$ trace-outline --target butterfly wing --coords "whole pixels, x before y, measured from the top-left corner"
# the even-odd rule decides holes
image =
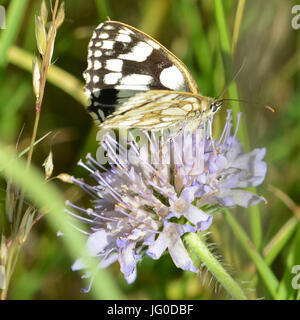
[[[166,90],[150,90],[152,91],[142,92],[135,95],[129,99],[111,115],[108,116],[104,122],[100,124],[100,128],[119,128],[123,127],[130,128],[136,128],[148,130],[158,130],[172,127],[183,123],[187,121],[195,120],[200,122],[210,116],[210,107],[212,99],[203,96],[182,92]]]
[[[100,122],[104,120],[104,116],[111,114],[137,93],[153,90],[173,90],[186,92],[197,93],[198,89],[196,84],[186,66],[175,56],[155,40],[144,33],[132,27],[119,22],[111,21],[106,21],[98,26],[95,30],[88,46],[88,66],[84,74],[86,82],[85,92],[91,102],[88,108]]]

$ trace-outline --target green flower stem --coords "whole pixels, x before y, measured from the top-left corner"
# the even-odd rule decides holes
[[[242,246],[255,264],[262,278],[272,297],[276,300],[277,292],[276,294],[279,284],[277,279],[269,267],[254,246],[246,233],[235,219],[230,213],[229,210],[225,210],[225,218],[237,238]]]
[[[228,273],[223,267],[220,262],[216,259],[207,247],[205,243],[201,238],[201,236],[194,233],[189,233],[184,236],[184,241],[187,246],[187,248],[191,254],[197,256],[201,261],[208,269],[229,294],[235,299],[242,300],[247,300],[247,297],[241,288],[238,284]]]

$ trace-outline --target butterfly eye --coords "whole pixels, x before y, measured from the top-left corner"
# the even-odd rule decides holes
[[[210,107],[211,111],[214,113],[218,111],[222,106],[222,102],[220,101],[216,102],[213,102]]]

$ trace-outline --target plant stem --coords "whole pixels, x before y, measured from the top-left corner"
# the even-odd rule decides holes
[[[38,125],[40,117],[40,112],[36,113],[35,118],[34,126],[32,135],[31,140],[29,151],[26,164],[26,169],[28,169],[31,163],[34,147],[35,140],[36,140]],[[15,238],[18,230],[18,228],[20,223],[23,206],[24,200],[25,195],[23,190],[22,189],[20,196],[15,223],[14,226],[14,230],[13,235]]]
[[[201,238],[201,236],[194,233],[189,233],[184,236],[184,241],[186,244],[188,249],[191,253],[195,255],[201,260],[207,268],[230,295],[235,299],[242,300],[246,300],[248,299],[242,289],[239,285],[229,274],[223,267],[220,262],[216,259],[207,247],[205,243]]]
[[[38,126],[40,117],[41,109],[43,100],[48,68],[51,62],[51,57],[54,39],[55,39],[55,34],[56,30],[55,21],[59,0],[56,0],[52,16],[52,29],[49,41],[47,45],[47,49],[44,57],[43,58],[41,69],[40,88],[39,96],[36,99],[36,104],[35,111],[36,109],[34,126],[30,144],[29,152],[27,158],[26,169],[28,169],[31,163],[34,149],[35,142],[37,135]],[[20,196],[18,205],[17,214],[14,226],[14,230],[13,235],[16,236],[18,229],[20,223],[24,200],[25,195],[22,189]]]
[[[8,285],[12,276],[16,263],[17,262],[21,247],[22,246],[15,241],[12,242],[10,249],[10,253],[8,256],[6,268],[6,284],[5,288],[1,290],[1,293],[0,300],[6,300],[8,288],[9,287]]]
[[[54,44],[56,29],[56,15],[57,13],[59,0],[56,0],[55,3],[52,15],[52,28],[46,51],[42,61],[40,83],[40,89],[37,97],[36,95],[35,116],[34,125],[32,133],[30,145],[26,163],[26,170],[27,172],[31,164],[38,128],[40,117],[41,110],[46,82],[48,69],[51,63],[52,53]],[[8,264],[6,281],[6,285],[5,289],[1,292],[1,298],[5,299],[8,290],[10,279],[14,271],[15,266],[17,262],[19,253],[21,248],[21,244],[17,242],[19,241],[17,236],[21,220],[25,196],[25,190],[22,188],[20,193],[16,215],[13,226],[12,241],[13,241],[11,249],[8,255]]]

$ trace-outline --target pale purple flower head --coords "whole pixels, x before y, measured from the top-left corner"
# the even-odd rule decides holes
[[[177,268],[194,272],[198,272],[182,241],[181,236],[186,233],[206,230],[212,222],[212,216],[209,211],[213,208],[237,206],[248,207],[256,204],[265,199],[244,189],[261,184],[265,178],[267,167],[264,161],[265,148],[256,149],[246,154],[236,136],[236,131],[232,133],[232,112],[228,111],[225,127],[219,140],[211,139],[206,123],[193,132],[185,132],[184,129],[175,135],[171,133],[161,139],[157,136],[144,134],[148,143],[139,144],[132,139],[127,148],[117,143],[109,134],[103,139],[102,146],[106,151],[111,163],[109,170],[88,154],[86,164],[80,161],[80,165],[88,170],[96,182],[92,186],[74,177],[73,181],[86,191],[92,198],[92,208],[84,209],[69,203],[73,211],[67,211],[78,217],[73,210],[82,213],[87,216],[79,218],[90,225],[87,246],[91,254],[99,257],[99,267],[104,268],[118,260],[120,269],[128,283],[132,283],[137,277],[136,262],[145,255],[158,260],[167,249]],[[74,271],[85,267],[80,258],[72,266]],[[129,156],[124,159],[124,153]]]

